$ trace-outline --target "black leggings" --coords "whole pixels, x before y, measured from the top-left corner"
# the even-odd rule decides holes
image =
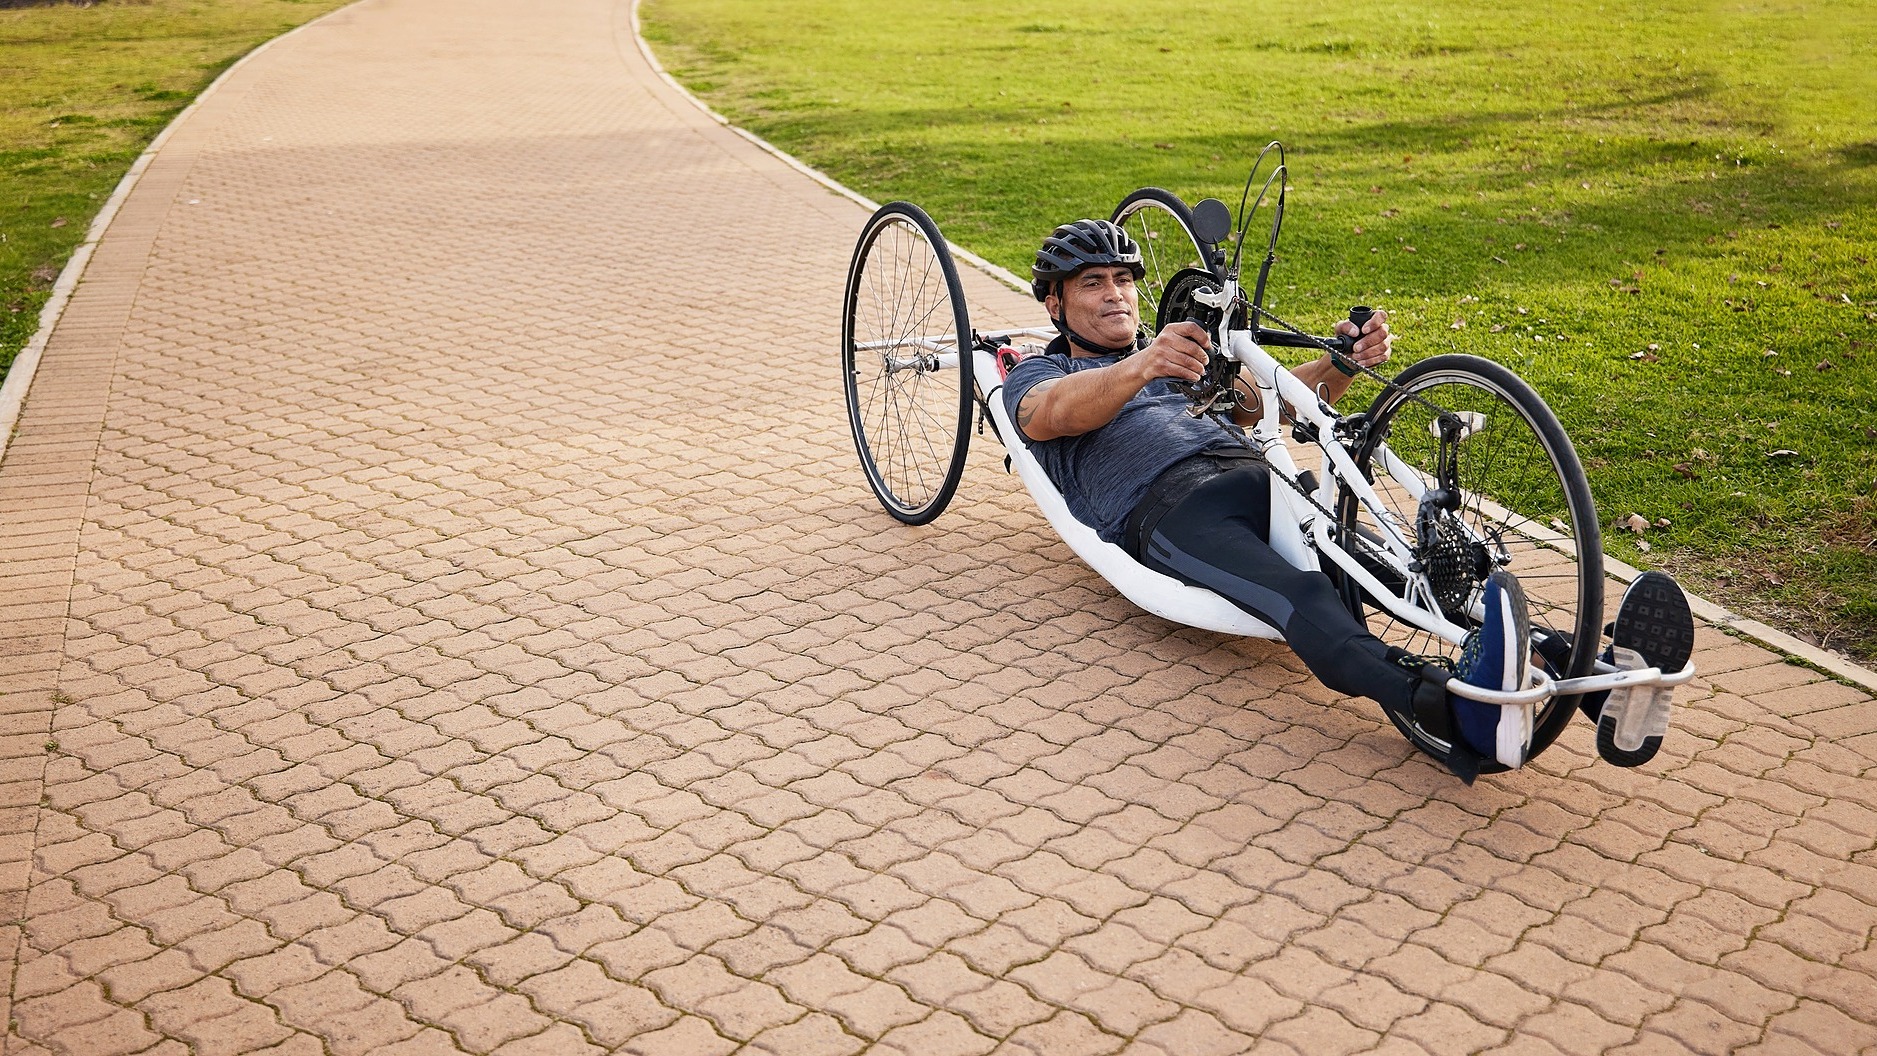
[[[1210,589],[1283,633],[1284,639],[1320,682],[1338,693],[1364,696],[1400,713],[1412,713],[1412,700],[1422,676],[1397,661],[1407,654],[1382,642],[1347,610],[1327,574],[1296,568],[1269,546],[1269,472],[1262,462],[1238,459],[1198,474],[1197,484],[1187,462],[1168,472],[1188,479],[1168,496],[1161,487],[1151,490],[1130,520],[1128,544],[1142,564],[1188,583]]]

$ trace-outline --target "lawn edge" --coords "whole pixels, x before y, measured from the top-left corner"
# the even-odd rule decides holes
[[[631,35],[641,56],[659,77],[710,119],[828,189],[872,211],[877,211],[881,205],[806,164],[757,135],[730,122],[672,76],[657,58],[643,35],[640,17],[641,0],[630,0],[629,15]],[[1026,294],[1030,291],[1030,283],[1004,268],[948,240],[948,247],[953,255],[971,264],[980,270]]]
[[[1845,657],[1820,648],[1759,621],[1735,613],[1725,607],[1697,596],[1688,596],[1694,615],[1722,630],[1753,640],[1777,653],[1803,662],[1828,675],[1877,693],[1877,672],[1859,665]],[[641,0],[630,0],[630,28],[637,50],[656,74],[666,83],[713,121],[828,189],[870,210],[878,210],[879,204],[813,168],[759,136],[732,123],[673,77],[657,58],[643,34],[640,16]],[[953,255],[1027,294],[1030,285],[1013,273],[947,240]],[[1642,571],[1605,553],[1605,572],[1627,585]]]
[[[258,44],[237,58],[186,105],[158,133],[132,163],[89,225],[84,240],[72,251],[40,313],[37,329],[13,360],[0,387],[0,463],[3,463],[43,352],[95,250],[114,218],[156,153],[165,145],[174,130],[231,76],[270,47],[366,0],[355,0]]]

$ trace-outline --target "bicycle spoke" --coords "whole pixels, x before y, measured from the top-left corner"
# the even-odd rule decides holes
[[[1151,324],[1159,322],[1160,310],[1169,280],[1182,269],[1191,266],[1204,267],[1205,251],[1189,225],[1189,215],[1184,204],[1168,193],[1144,187],[1128,197],[1116,211],[1115,220],[1142,248],[1144,273],[1140,283],[1142,320]]]
[[[899,450],[904,463],[903,478],[909,486],[916,481],[923,495],[926,486],[925,465],[912,450],[915,430],[918,439],[924,442],[927,457],[938,458],[938,448],[931,442],[928,423],[943,428],[943,423],[938,421],[923,405],[917,391],[923,389],[924,375],[915,374],[900,388],[907,396],[901,403],[900,423],[902,440]]]

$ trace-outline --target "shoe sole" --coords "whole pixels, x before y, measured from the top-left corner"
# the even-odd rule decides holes
[[[1652,571],[1641,574],[1626,591],[1611,633],[1614,645],[1636,651],[1648,665],[1667,673],[1680,672],[1686,665],[1694,649],[1694,630],[1691,610],[1684,593],[1667,575]],[[1609,704],[1617,699],[1615,693],[1605,705],[1597,726],[1597,748],[1600,756],[1610,764],[1625,768],[1639,766],[1651,760],[1660,749],[1661,735],[1647,736],[1640,747],[1628,751],[1617,746],[1614,738],[1622,716],[1613,713]]]

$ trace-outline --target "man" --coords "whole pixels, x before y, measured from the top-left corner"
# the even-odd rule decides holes
[[[1528,676],[1530,629],[1523,592],[1514,576],[1497,570],[1485,585],[1485,616],[1452,675],[1373,636],[1345,607],[1326,574],[1296,568],[1269,547],[1269,472],[1234,431],[1186,413],[1187,401],[1168,381],[1198,381],[1205,371],[1211,338],[1196,322],[1172,322],[1150,341],[1141,339],[1136,281],[1144,274],[1140,249],[1124,231],[1108,221],[1082,220],[1057,228],[1038,251],[1032,271],[1034,291],[1060,334],[1043,353],[1012,366],[1002,389],[1007,411],[1075,516],[1150,568],[1216,592],[1278,630],[1319,680],[1340,693],[1368,697],[1454,746],[1440,760],[1469,782],[1488,759],[1513,767],[1524,764],[1532,742],[1533,707],[1483,705],[1445,690],[1450,676],[1492,690],[1525,688]],[[1388,362],[1393,344],[1386,313],[1377,311],[1362,328],[1341,320],[1336,332],[1356,339],[1349,360],[1368,368]],[[1664,613],[1658,638],[1693,637],[1685,600],[1667,578],[1651,573],[1646,598]],[[1291,370],[1330,403],[1345,394],[1352,376],[1327,355]],[[1667,670],[1679,670],[1688,655],[1654,640],[1648,643]],[[1252,425],[1260,412],[1255,399],[1234,414],[1238,426]],[[1654,745],[1614,761],[1635,766],[1654,754]],[[1618,618],[1618,645],[1637,621]],[[1595,722],[1602,701],[1585,702],[1585,710]]]

